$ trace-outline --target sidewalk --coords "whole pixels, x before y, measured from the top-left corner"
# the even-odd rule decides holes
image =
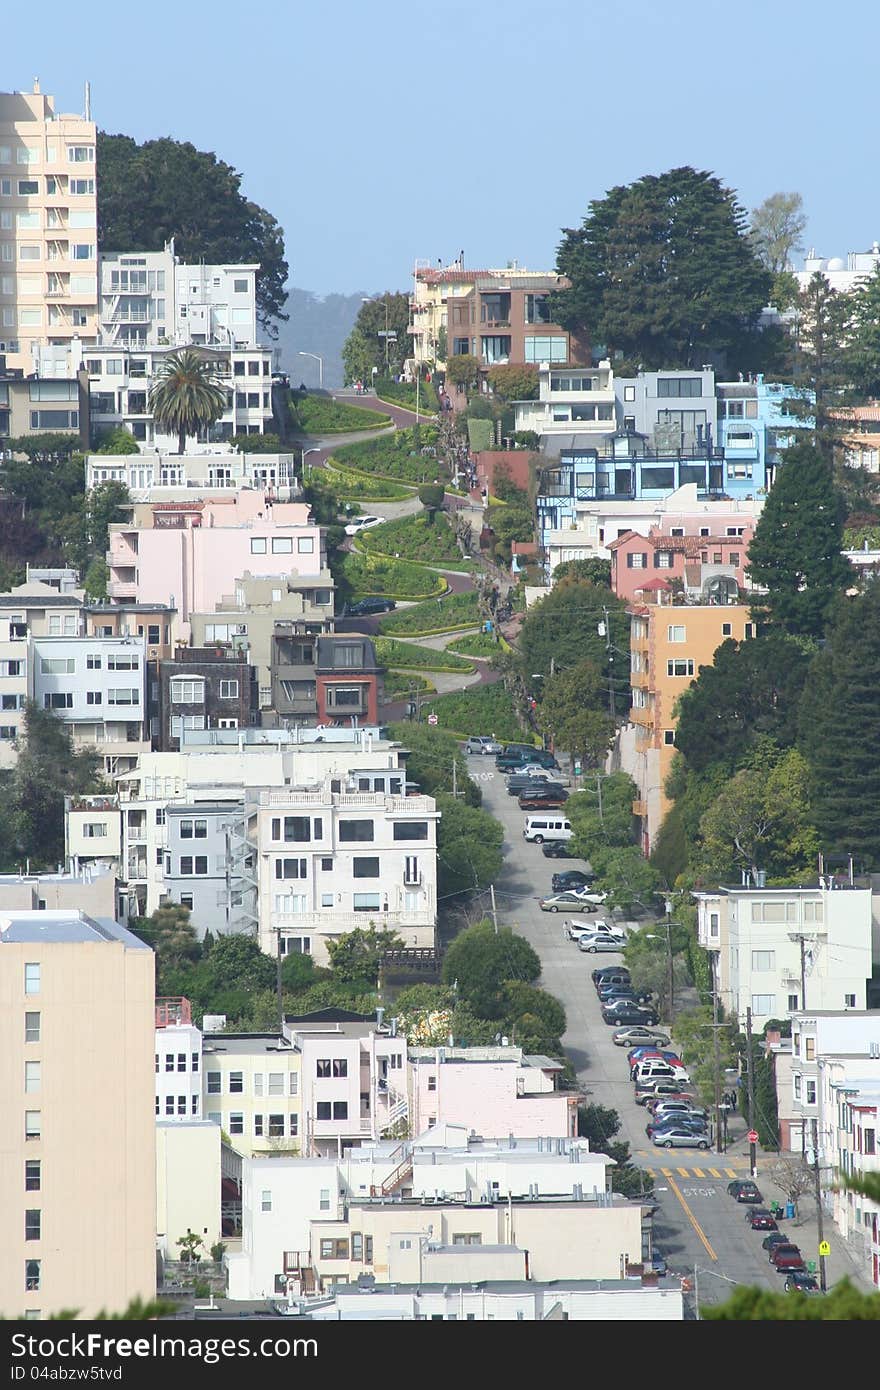
[[[835,1225],[831,1213],[823,1209],[823,1239],[831,1246],[831,1253],[826,1258],[826,1283],[829,1290],[846,1275],[861,1292],[877,1292],[871,1283],[869,1265],[852,1250]],[[815,1197],[810,1191],[802,1195],[796,1205],[796,1216],[791,1220],[779,1219],[779,1227],[801,1250],[805,1262],[815,1263],[817,1279],[819,1268],[819,1236]],[[766,1152],[759,1148],[757,1152],[757,1184],[764,1198],[764,1205],[769,1206],[775,1201],[784,1207],[788,1199],[787,1193],[771,1178],[771,1170],[780,1157],[798,1158],[793,1154]],[[731,1157],[748,1159],[747,1123],[737,1112],[728,1121],[729,1138],[727,1152]]]

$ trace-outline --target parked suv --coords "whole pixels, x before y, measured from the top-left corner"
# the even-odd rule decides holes
[[[503,753],[503,747],[499,742],[488,736],[472,736],[465,742],[465,752],[470,754],[497,755]]]

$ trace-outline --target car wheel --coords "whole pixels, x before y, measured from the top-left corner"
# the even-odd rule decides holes
[[[551,905],[550,910],[551,911],[555,913],[559,910],[557,905]]]
[[[708,1150],[708,1143],[705,1141],[699,1141],[698,1148],[702,1150]]]
[[[534,837],[534,843],[539,844],[539,845],[543,844],[543,837],[539,835]]]
[[[667,1140],[663,1143],[662,1147],[669,1149],[673,1148],[672,1141]]]

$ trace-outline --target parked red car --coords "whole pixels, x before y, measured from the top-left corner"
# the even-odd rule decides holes
[[[748,1213],[747,1219],[751,1229],[769,1232],[774,1232],[778,1230],[778,1226],[776,1221],[770,1212],[760,1209],[754,1209]]]
[[[800,1250],[795,1244],[778,1244],[770,1252],[769,1260],[778,1272],[788,1271],[806,1268]]]

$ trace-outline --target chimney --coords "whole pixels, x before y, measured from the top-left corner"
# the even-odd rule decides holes
[[[381,1028],[383,1023],[384,1014],[385,1010],[383,1006],[377,1006],[376,1011],[376,1022],[377,1028]]]

